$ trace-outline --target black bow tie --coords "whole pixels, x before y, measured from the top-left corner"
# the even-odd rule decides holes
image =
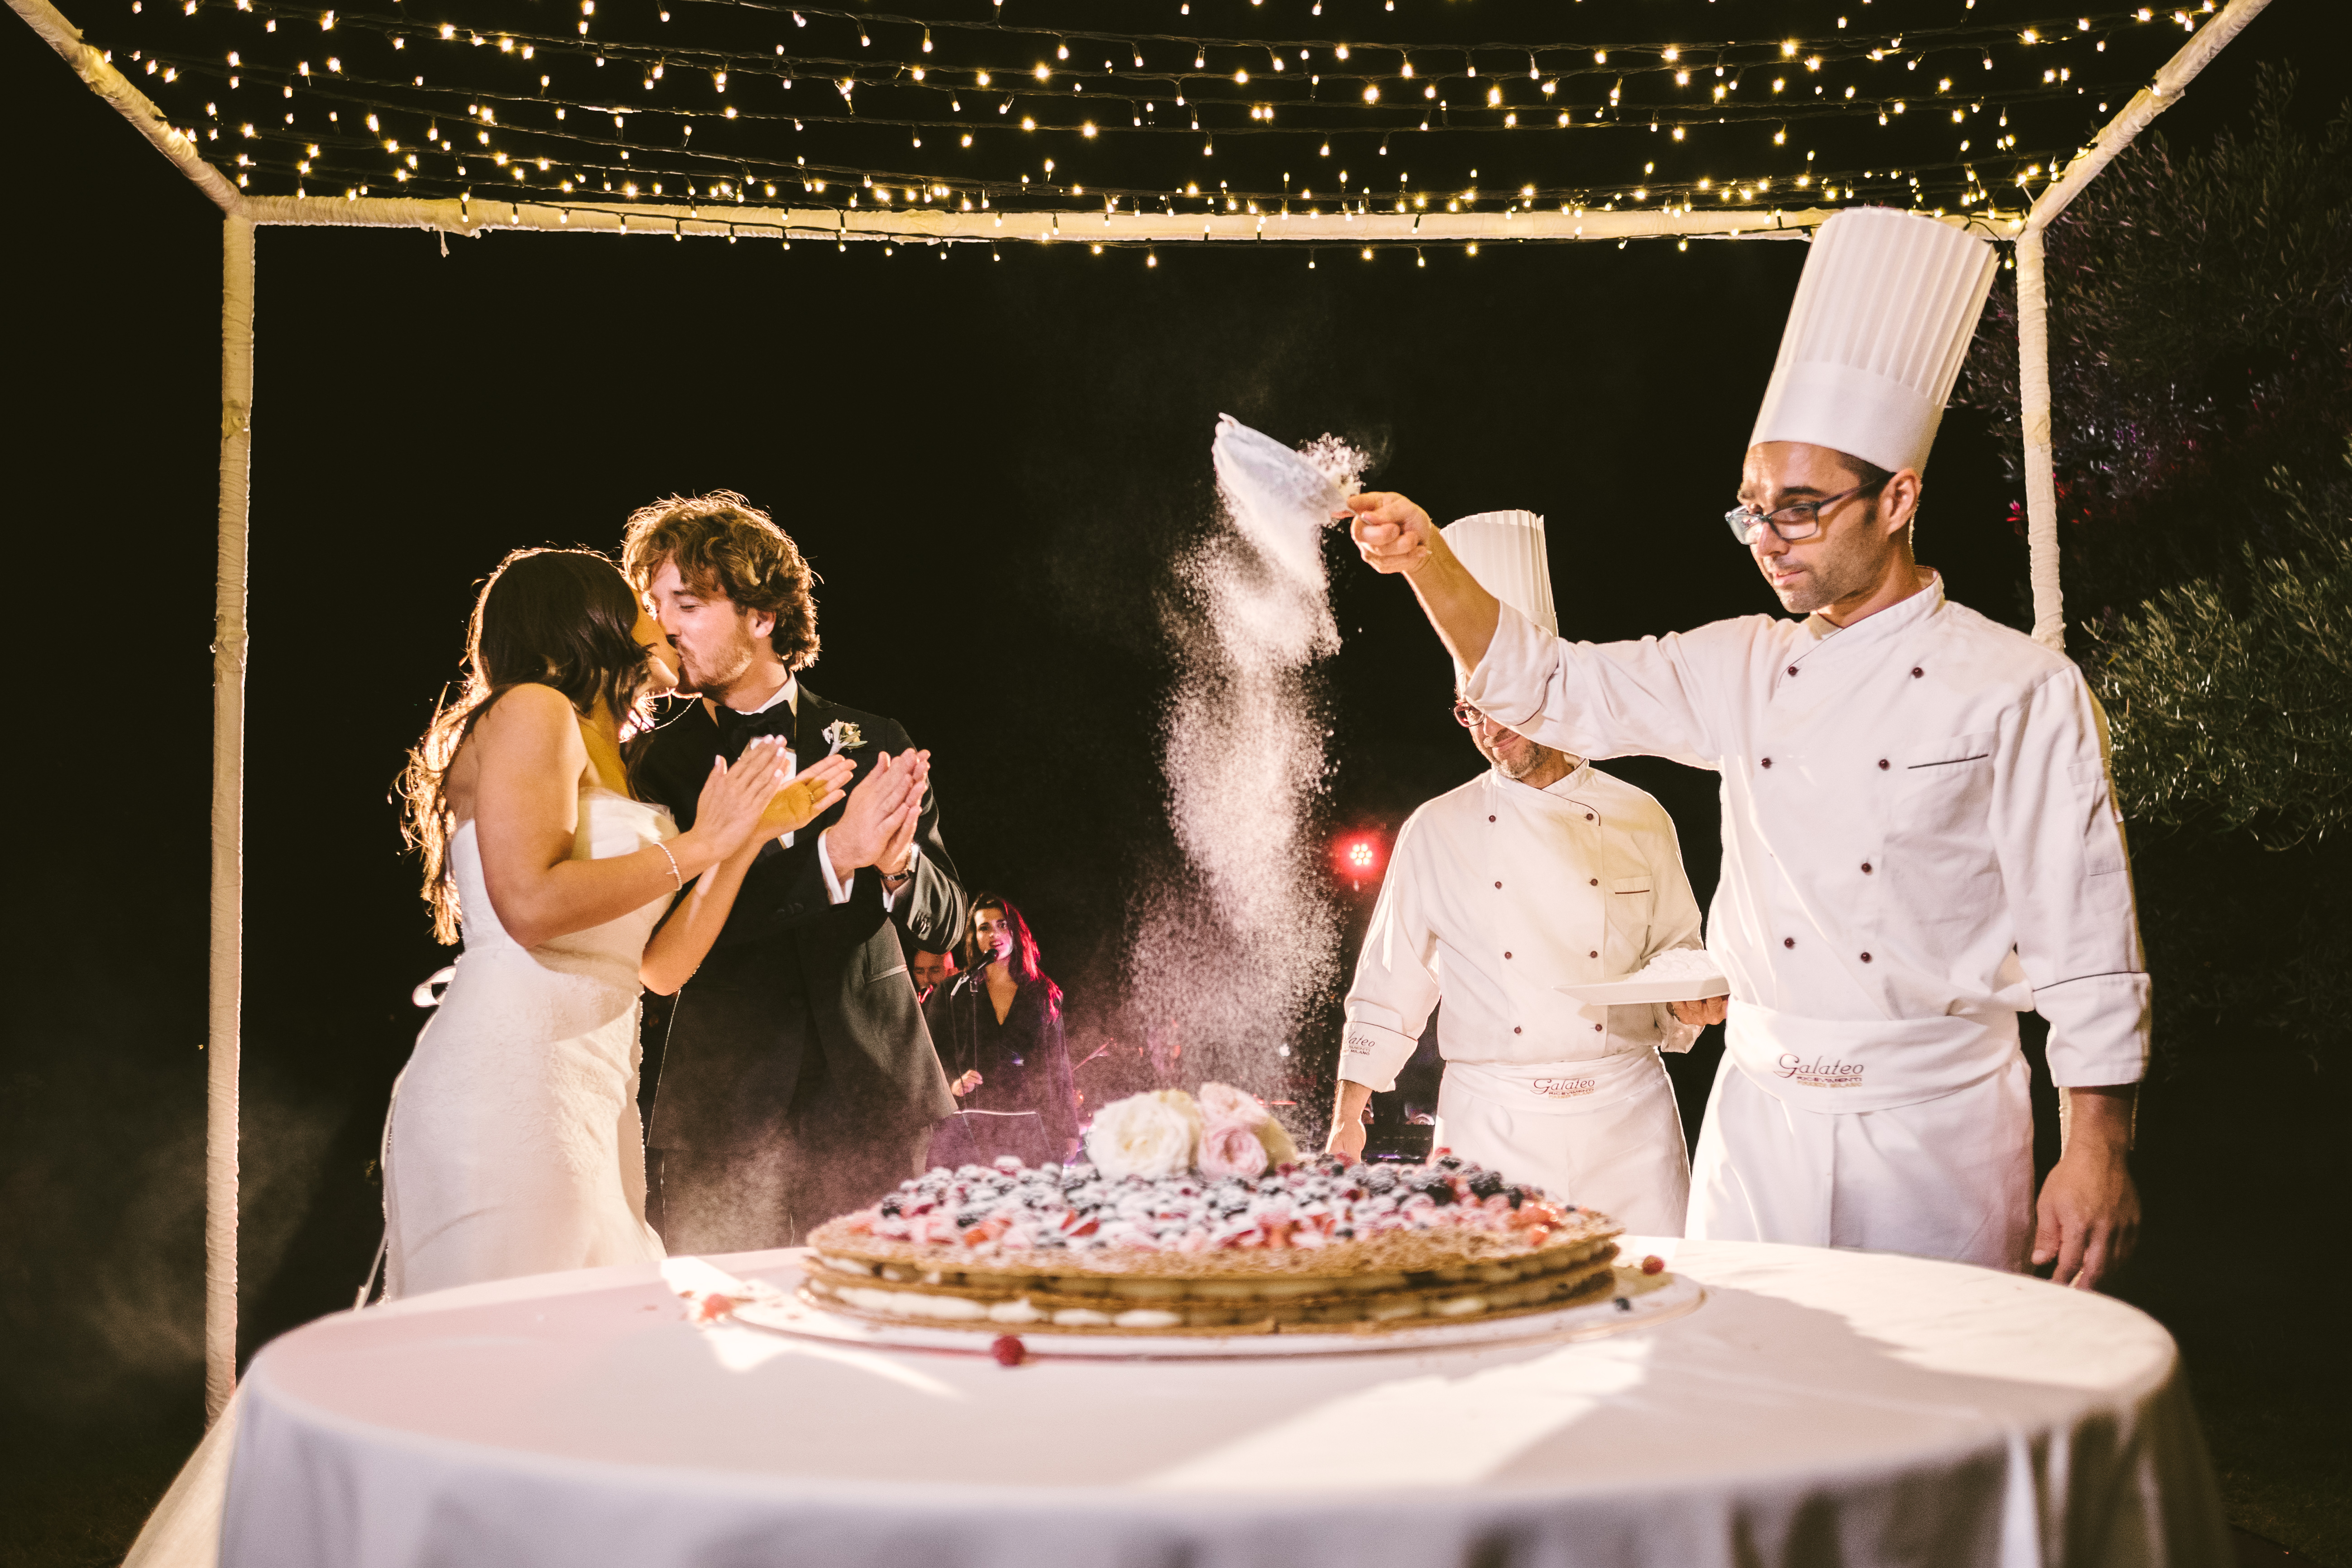
[[[721,703],[712,703],[713,717],[719,739],[721,753],[731,762],[739,756],[750,739],[772,731],[772,723],[780,711],[788,723],[792,716],[788,703],[750,713],[737,711]]]

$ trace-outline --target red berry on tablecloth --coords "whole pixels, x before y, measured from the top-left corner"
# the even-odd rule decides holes
[[[1008,1367],[1017,1366],[1025,1360],[1025,1346],[1017,1335],[998,1335],[991,1343],[991,1354],[999,1364]]]

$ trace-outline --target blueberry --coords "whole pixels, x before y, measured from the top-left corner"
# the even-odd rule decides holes
[[[955,1222],[960,1228],[967,1228],[987,1218],[992,1211],[992,1205],[982,1204],[973,1204],[958,1210],[954,1216]]]
[[[1433,1163],[1437,1169],[1448,1172],[1459,1170],[1464,1166],[1465,1163],[1461,1157],[1449,1153],[1438,1157]]]
[[[1469,1180],[1470,1191],[1481,1199],[1496,1195],[1503,1192],[1505,1184],[1500,1175],[1493,1171],[1481,1171]]]
[[[897,1194],[884,1196],[878,1206],[878,1213],[885,1216],[896,1216],[901,1212],[900,1199]]]

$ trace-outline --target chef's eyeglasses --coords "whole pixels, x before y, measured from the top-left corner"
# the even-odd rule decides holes
[[[1466,728],[1475,729],[1483,721],[1493,724],[1497,728],[1503,728],[1499,721],[1493,720],[1467,702],[1459,700],[1453,706],[1453,713],[1458,723]]]
[[[1727,511],[1724,516],[1735,537],[1744,546],[1753,544],[1758,526],[1769,527],[1780,540],[1791,542],[1812,538],[1822,531],[1821,511],[1842,501],[1885,486],[1891,475],[1878,480],[1866,482],[1837,494],[1815,500],[1794,503],[1768,513],[1746,505]]]

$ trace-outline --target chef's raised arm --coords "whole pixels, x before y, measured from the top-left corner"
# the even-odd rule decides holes
[[[1655,753],[1690,765],[1713,767],[1723,752],[1710,739],[1681,637],[1601,645],[1566,642],[1558,637],[1540,519],[1526,512],[1485,512],[1439,530],[1422,508],[1393,492],[1370,492],[1349,498],[1351,532],[1365,561],[1385,574],[1404,574],[1455,664],[1461,696],[1496,721],[1541,743],[1583,758]]]
[[[2105,721],[2079,671],[2070,665],[2042,680],[2004,719],[2016,729],[2002,749],[2009,764],[1996,774],[1990,818],[2021,964],[2033,992],[2033,1006],[2051,1025],[2047,1053],[2053,1081],[2062,1088],[2133,1084],[2143,1078],[2148,1047],[2150,980],[2145,970],[2125,841],[2108,773]]]

